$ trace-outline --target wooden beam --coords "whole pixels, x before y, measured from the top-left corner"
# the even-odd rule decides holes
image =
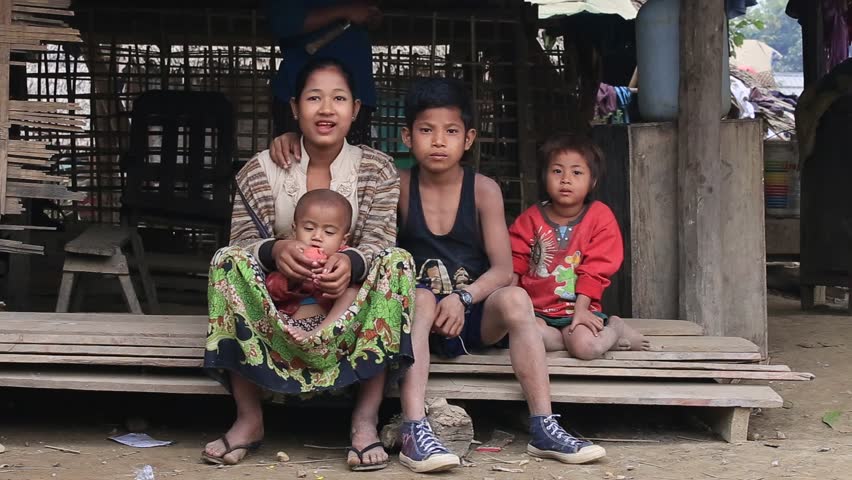
[[[721,335],[723,331],[722,305],[724,301],[721,262],[723,258],[722,239],[720,107],[721,101],[723,58],[726,54],[724,33],[726,19],[723,2],[716,0],[695,0],[681,3],[680,18],[680,80],[678,130],[679,310],[680,317],[704,325],[707,335]]]
[[[726,179],[721,185],[721,208],[722,216],[721,240],[726,256],[735,251],[736,260],[721,262],[717,268],[728,281],[724,282],[721,322],[724,336],[741,337],[749,340],[758,346],[765,358],[768,348],[765,223],[763,184],[763,129],[760,120],[732,120],[721,122],[721,177]]]
[[[521,188],[521,210],[525,209],[539,200],[539,179],[536,154],[536,141],[533,134],[534,128],[534,122],[531,107],[529,55],[529,49],[527,35],[527,23],[523,21],[514,26],[514,55],[517,92],[518,140],[518,160],[520,168]],[[521,6],[521,18],[528,18],[526,8]]]

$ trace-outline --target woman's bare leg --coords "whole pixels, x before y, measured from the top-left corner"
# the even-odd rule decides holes
[[[377,429],[379,408],[383,399],[386,374],[385,372],[361,383],[351,421],[351,441],[352,447],[359,450],[380,440]],[[364,452],[363,459],[364,464],[374,464],[386,462],[389,457],[383,448],[375,448]],[[359,464],[359,460],[355,452],[349,452],[347,460],[350,466]]]
[[[258,386],[237,374],[232,372],[230,376],[233,397],[236,405],[237,417],[234,423],[225,435],[230,445],[234,446],[248,444],[262,439],[264,435],[263,414],[260,395],[261,391]],[[205,448],[207,455],[214,457],[221,457],[228,464],[237,464],[248,452],[243,449],[234,451],[223,457],[226,447],[220,438],[207,444]]]

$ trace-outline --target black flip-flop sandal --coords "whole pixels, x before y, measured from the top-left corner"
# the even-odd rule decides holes
[[[231,446],[225,435],[219,438],[223,443],[226,449],[224,453],[220,456],[212,456],[203,451],[201,457],[202,461],[209,464],[219,465],[223,465],[227,464],[224,459],[224,457],[233,452],[239,450],[246,450],[246,454],[237,462],[234,465],[238,464],[250,454],[258,450],[262,446],[262,441],[257,441],[246,444]]]
[[[347,452],[354,452],[358,458],[360,463],[356,465],[349,465],[350,470],[357,472],[372,471],[380,470],[386,468],[389,464],[389,459],[381,463],[369,464],[364,464],[363,454],[373,449],[378,448],[384,449],[382,442],[376,442],[369,445],[360,450],[352,446],[346,448]]]

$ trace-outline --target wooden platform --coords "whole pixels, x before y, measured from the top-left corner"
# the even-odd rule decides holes
[[[192,394],[227,394],[224,388],[201,372],[207,319],[203,316],[29,313],[0,312],[0,387],[36,388]],[[628,323],[650,338],[652,350],[645,352],[609,352],[604,359],[589,361],[574,360],[562,352],[548,353],[553,402],[708,407],[709,417],[719,433],[728,441],[745,441],[749,408],[779,408],[783,401],[769,386],[738,384],[744,381],[807,381],[814,377],[809,373],[793,372],[785,365],[762,365],[758,346],[742,338],[703,336],[701,327],[691,322],[672,320],[627,319]],[[513,374],[507,351],[494,349],[450,360],[434,358],[427,395],[456,399],[523,400],[523,394]]]

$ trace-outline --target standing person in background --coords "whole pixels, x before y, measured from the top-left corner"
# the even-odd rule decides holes
[[[381,22],[381,10],[365,1],[340,0],[266,0],[268,20],[272,31],[279,41],[283,59],[272,82],[273,96],[273,139],[270,145],[270,156],[278,165],[289,164],[301,158],[301,152],[298,143],[298,122],[294,119],[289,103],[294,94],[294,87],[297,74],[312,57],[332,58],[341,62],[352,73],[356,91],[354,95],[362,101],[362,107],[347,136],[348,142],[353,145],[368,144],[370,139],[370,118],[376,107],[377,96],[372,75],[372,49],[367,30]],[[318,39],[321,46],[312,54],[308,52],[310,46],[318,46]]]

